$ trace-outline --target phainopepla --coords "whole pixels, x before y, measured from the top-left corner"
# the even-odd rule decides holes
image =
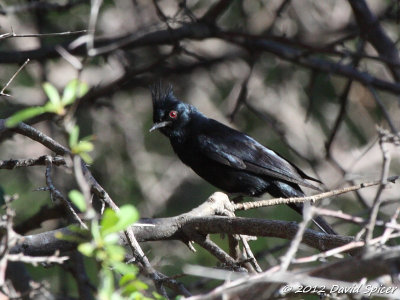
[[[169,139],[173,149],[180,159],[202,178],[223,191],[230,193],[235,193],[245,196],[258,197],[267,192],[274,197],[300,197],[305,195],[299,185],[318,190],[320,189],[305,180],[319,181],[307,175],[296,166],[283,158],[273,151],[265,147],[252,138],[245,134],[207,117],[200,112],[193,106],[179,101],[174,95],[171,86],[164,90],[160,84],[152,87],[153,115],[154,124],[150,131],[158,129]],[[313,220],[325,233],[337,234],[320,216]],[[288,204],[291,208],[302,214],[302,204]]]

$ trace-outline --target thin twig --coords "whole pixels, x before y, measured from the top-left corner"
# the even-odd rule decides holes
[[[382,245],[386,243],[390,236],[393,232],[395,229],[392,227],[386,227],[386,228],[383,234],[382,235],[380,243],[382,244]],[[398,206],[395,212],[391,218],[389,223],[387,224],[398,228],[396,229],[399,230],[400,230],[399,225],[396,221],[399,215],[400,211],[400,206]]]
[[[27,34],[17,34],[13,32],[11,32],[5,33],[0,35],[0,41],[1,39],[14,38],[20,38],[39,37],[45,37],[64,36],[75,35],[77,34],[86,33],[89,31],[87,30],[80,30],[76,31],[70,31],[51,33],[47,33]]]
[[[315,207],[315,213],[318,215],[323,216],[327,216],[340,219],[351,223],[363,225],[368,223],[368,220],[364,219],[364,218],[344,213],[340,210],[338,211],[331,210],[324,208],[319,207]],[[398,224],[394,222],[390,222],[388,223],[381,220],[376,220],[375,225],[375,226],[379,226],[384,227],[389,229],[400,230],[400,224]],[[395,201],[398,202],[398,200]]]
[[[93,0],[92,3],[90,13],[89,24],[88,31],[89,31],[87,43],[87,53],[89,56],[93,56],[96,54],[96,50],[94,48],[94,38],[96,26],[97,21],[100,8],[102,4],[102,0]]]
[[[240,271],[238,270],[243,271],[244,269],[238,266],[238,263],[222,249],[208,238],[200,235],[201,234],[192,234],[193,240],[202,247],[209,252],[214,256],[220,261],[233,270]]]
[[[75,220],[79,223],[81,227],[87,230],[89,230],[87,226],[81,219],[78,215],[73,208],[71,204],[63,195],[54,185],[52,181],[51,175],[52,163],[52,159],[49,155],[46,158],[46,169],[45,174],[46,180],[46,184],[50,191],[50,195],[52,200],[55,201],[57,198],[71,214]]]
[[[309,203],[305,205],[304,204],[303,213],[303,221],[299,224],[299,228],[296,234],[291,243],[289,248],[286,253],[282,258],[282,261],[280,265],[280,271],[285,271],[287,270],[295,255],[299,247],[308,224],[312,219],[313,215],[313,208]]]
[[[76,69],[78,70],[78,71],[83,69],[83,66],[80,60],[76,57],[70,53],[63,47],[59,45],[57,45],[56,44],[55,49],[60,55],[61,56]]]
[[[242,241],[245,252],[251,261],[255,268],[258,273],[261,273],[262,271],[262,270],[257,261],[248,243],[248,236],[240,235],[241,241]]]
[[[373,236],[373,232],[379,210],[380,205],[382,201],[381,194],[388,182],[387,177],[389,173],[390,162],[391,158],[387,148],[386,133],[383,129],[378,129],[379,134],[380,138],[379,143],[381,149],[383,160],[382,164],[381,179],[379,183],[379,187],[374,200],[368,224],[366,227],[367,231],[366,240],[367,245],[368,245]]]
[[[299,203],[309,201],[313,202],[317,201],[334,196],[335,196],[364,188],[373,186],[381,184],[381,180],[371,182],[363,183],[339,189],[310,196],[302,197],[281,198],[277,198],[265,200],[262,200],[251,202],[240,203],[234,204],[234,210],[245,210],[257,208],[261,207],[272,206],[280,204]],[[386,181],[394,183],[398,178],[398,176],[387,177]]]
[[[353,249],[360,248],[366,245],[366,241],[354,241],[347,244],[331,249],[327,251],[310,256],[306,257],[304,257],[293,260],[293,263],[307,263],[315,261],[336,255],[346,252],[348,252]],[[375,238],[370,241],[369,245],[373,245],[378,243],[382,243],[383,235],[382,236]],[[396,234],[391,234],[385,238],[392,239],[400,237],[400,233],[394,233]]]
[[[29,62],[31,60],[28,58],[20,67],[9,80],[0,92],[0,96],[11,96],[9,95],[4,93],[4,92],[14,79],[22,70]]]

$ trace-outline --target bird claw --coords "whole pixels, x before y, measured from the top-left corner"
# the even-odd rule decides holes
[[[188,241],[185,243],[186,245],[189,249],[191,251],[195,253],[198,251],[194,248],[193,243],[193,241]]]

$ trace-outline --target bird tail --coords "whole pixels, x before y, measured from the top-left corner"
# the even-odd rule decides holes
[[[322,231],[328,234],[337,235],[337,233],[325,220],[325,219],[320,216],[317,216],[317,217],[313,219],[314,224],[319,227]]]
[[[313,219],[314,224],[324,232],[324,233],[329,234],[337,235],[337,234],[333,228],[325,221],[325,219],[319,216],[318,216]],[[288,206],[293,209],[297,212],[302,215],[303,209],[303,204],[301,203],[289,203]]]
[[[301,197],[305,196],[304,192],[301,189],[297,184],[290,183],[286,184],[285,183],[285,188],[280,188],[279,189],[279,194],[281,195],[276,195],[276,191],[273,196],[284,197],[288,198],[289,197]],[[321,229],[324,233],[337,235],[337,234],[331,226],[326,222],[324,218],[318,216],[313,219],[314,224]],[[289,203],[288,206],[293,209],[301,215],[302,215],[303,209],[303,204],[301,203]],[[279,183],[281,187],[284,185],[281,181],[280,183]]]

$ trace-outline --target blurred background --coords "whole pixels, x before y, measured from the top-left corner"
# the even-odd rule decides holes
[[[380,58],[380,54],[364,35],[347,0],[305,0],[233,1],[219,12],[212,6],[225,1],[147,1],[143,0],[87,1],[0,1],[0,67],[0,78],[2,88],[26,59],[31,60],[5,90],[11,97],[2,96],[0,100],[0,117],[5,118],[28,106],[43,105],[47,100],[42,88],[43,82],[50,82],[61,91],[71,79],[78,78],[89,85],[91,91],[79,101],[74,115],[83,137],[93,135],[94,150],[91,154],[93,162],[90,168],[96,178],[117,204],[132,203],[138,208],[142,217],[158,217],[175,216],[188,211],[205,201],[216,189],[196,175],[175,156],[167,139],[158,132],[148,133],[152,123],[152,108],[149,85],[160,80],[166,85],[172,84],[177,98],[194,105],[206,115],[248,134],[294,163],[308,174],[321,180],[326,191],[350,184],[377,180],[381,177],[382,157],[377,128],[381,127],[390,131],[400,128],[399,94],[372,85],[367,87],[351,76],[340,76],[334,68],[330,73],[321,67],[323,62],[345,66],[357,72],[365,72],[390,84],[399,65]],[[52,206],[48,193],[33,190],[45,185],[44,167],[36,167],[0,171],[0,184],[5,193],[20,195],[14,205],[16,212],[15,224],[28,220],[44,205]],[[216,260],[199,247],[195,255],[181,242],[165,241],[143,244],[144,249],[154,266],[168,275],[180,274],[185,263],[215,266]],[[319,205],[366,218],[378,188],[368,188],[359,192],[325,200]],[[19,135],[3,136],[0,145],[0,159],[35,158],[51,152],[43,146]],[[378,17],[385,34],[397,44],[399,37],[399,12],[398,1],[367,1],[371,11]],[[263,268],[273,265],[286,248],[287,241],[271,238],[261,238],[250,243]],[[27,122],[64,145],[69,143],[57,124],[57,116],[46,113]],[[272,219],[300,221],[300,217],[283,205],[242,212],[237,215]],[[49,269],[29,267],[35,278],[47,278],[55,291],[74,289],[63,277],[63,270],[57,267]],[[394,184],[381,195],[384,201],[379,218],[387,221],[398,206],[400,187]],[[76,187],[75,179],[67,168],[60,167],[54,170],[54,183],[64,194]],[[279,45],[280,50],[270,51],[243,45],[240,39],[263,40],[272,45]],[[394,145],[387,145],[391,158],[390,175],[400,174],[399,152]],[[355,235],[361,227],[329,219],[340,234]],[[48,220],[32,233],[45,231],[67,225],[64,220]],[[38,34],[70,32],[88,29],[96,31],[56,36],[34,36]],[[182,278],[199,286],[216,284],[191,278]],[[225,250],[227,241],[216,235],[215,239]],[[190,26],[203,23],[216,31]],[[86,41],[95,39],[94,47],[86,49]],[[289,59],[291,51],[295,51],[297,57]],[[314,251],[302,245],[300,251]],[[98,3],[98,18],[93,16]],[[317,62],[313,68],[310,63],[314,58]],[[25,33],[34,37],[17,37]],[[11,32],[18,36],[5,36]]]

